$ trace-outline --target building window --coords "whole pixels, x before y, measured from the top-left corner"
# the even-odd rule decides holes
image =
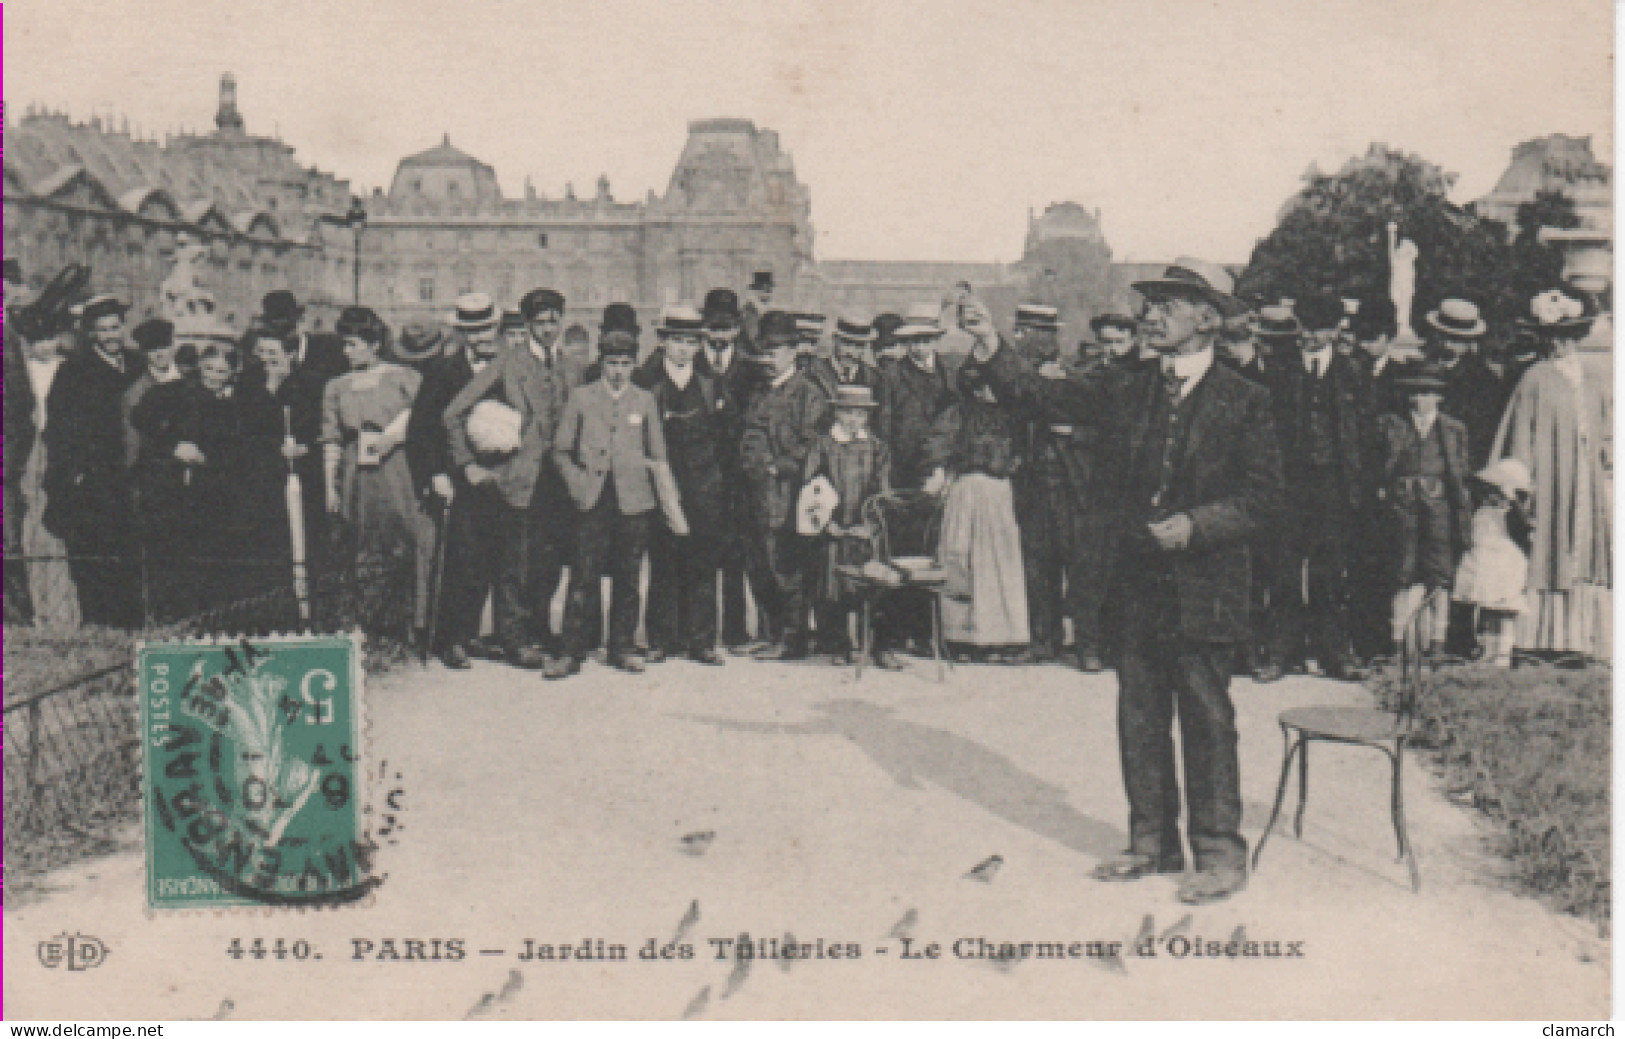
[[[538,235],[538,247],[544,250],[548,248],[548,236],[545,232]]]
[[[419,297],[421,302],[430,303],[434,302],[435,298],[435,286],[433,278],[421,278],[419,284]]]

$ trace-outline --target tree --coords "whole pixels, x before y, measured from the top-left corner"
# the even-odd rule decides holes
[[[1363,298],[1386,298],[1389,284],[1387,224],[1397,222],[1401,237],[1411,239],[1419,248],[1413,322],[1446,295],[1460,295],[1486,306],[1496,303],[1509,275],[1511,256],[1502,227],[1452,203],[1447,197],[1456,176],[1418,157],[1373,144],[1365,156],[1349,161],[1337,174],[1325,175],[1312,167],[1305,175],[1305,186],[1283,205],[1276,228],[1258,244],[1238,284],[1238,293],[1255,299],[1298,298],[1316,290]]]

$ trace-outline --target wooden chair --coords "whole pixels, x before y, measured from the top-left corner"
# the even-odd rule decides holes
[[[862,520],[871,532],[872,560],[886,566],[891,577],[881,578],[865,571],[862,566],[844,565],[835,568],[855,585],[861,599],[860,644],[856,665],[856,677],[861,679],[865,665],[873,650],[873,604],[884,593],[905,589],[918,589],[927,594],[931,604],[931,644],[938,682],[945,680],[946,657],[942,634],[941,593],[947,578],[935,564],[942,514],[942,501],[922,491],[895,491],[870,497],[862,506]],[[931,559],[931,567],[909,570],[895,566],[896,559]]]
[[[1279,817],[1296,755],[1299,767],[1299,797],[1294,819],[1294,835],[1301,839],[1308,785],[1308,745],[1316,741],[1371,747],[1388,755],[1392,766],[1391,815],[1398,845],[1398,857],[1408,865],[1413,891],[1420,891],[1420,872],[1407,834],[1403,799],[1402,768],[1406,746],[1415,733],[1417,704],[1427,681],[1424,650],[1431,609],[1440,597],[1449,598],[1446,589],[1435,590],[1408,618],[1404,628],[1400,659],[1399,703],[1394,711],[1377,708],[1330,706],[1301,707],[1283,711],[1278,718],[1285,745],[1285,755],[1271,815],[1252,857],[1255,871],[1263,849]]]

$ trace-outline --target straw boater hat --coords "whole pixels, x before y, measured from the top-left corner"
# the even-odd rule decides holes
[[[73,309],[73,313],[88,326],[104,316],[114,315],[122,317],[128,311],[128,305],[112,294],[104,293],[93,296]]]
[[[841,315],[837,320],[833,333],[834,337],[851,343],[864,344],[874,342],[877,337],[872,324],[850,315]]]
[[[451,327],[464,332],[481,331],[495,327],[499,319],[499,313],[493,301],[489,295],[478,291],[461,295],[455,302],[449,321]]]
[[[1061,326],[1058,307],[1036,303],[1022,303],[1017,306],[1015,314],[1015,327],[1025,327],[1043,330],[1059,330]]]
[[[1500,490],[1510,499],[1521,493],[1530,493],[1532,489],[1532,479],[1530,471],[1525,464],[1516,458],[1506,457],[1493,463],[1475,475],[1475,479]]]
[[[938,338],[944,334],[940,321],[940,309],[936,304],[923,303],[910,306],[904,318],[904,323],[893,332],[894,338],[898,340]]]
[[[1485,334],[1487,327],[1476,304],[1460,298],[1449,298],[1442,301],[1438,307],[1426,315],[1426,323],[1445,337],[1456,339],[1477,339]]]
[[[878,406],[871,387],[859,384],[849,384],[838,387],[836,398],[830,403],[834,409],[851,408],[874,408]]]
[[[698,336],[705,327],[703,315],[690,306],[683,304],[674,304],[663,308],[656,325],[656,334],[661,337],[676,335]]]
[[[827,319],[825,315],[813,312],[800,312],[795,314],[795,322],[798,334],[804,339],[818,338],[822,335]]]
[[[1263,339],[1297,339],[1303,333],[1303,326],[1291,308],[1277,305],[1261,307],[1252,320],[1252,329],[1255,335]]]
[[[499,332],[505,333],[511,330],[522,330],[527,327],[527,323],[521,311],[514,309],[504,309],[501,313],[498,328]]]
[[[1244,306],[1234,295],[1234,278],[1222,266],[1193,257],[1179,257],[1164,270],[1163,277],[1134,282],[1131,287],[1147,299],[1161,299],[1174,296],[1196,299],[1211,304],[1225,317],[1233,317],[1243,312]]]

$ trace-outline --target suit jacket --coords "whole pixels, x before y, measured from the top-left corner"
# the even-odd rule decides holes
[[[928,461],[927,441],[936,422],[958,400],[942,358],[938,359],[932,370],[926,371],[908,357],[887,359],[882,363],[879,395],[882,402],[875,424],[877,435],[891,448],[894,485],[913,488],[921,486],[932,473]]]
[[[1365,455],[1369,425],[1365,405],[1368,393],[1353,361],[1334,352],[1324,377],[1329,387],[1333,410],[1335,446],[1345,497],[1351,508],[1357,508],[1366,495],[1368,478]],[[1308,455],[1306,401],[1312,376],[1307,372],[1301,357],[1288,356],[1273,364],[1267,387],[1272,396],[1284,478],[1289,487],[1307,479],[1311,467]]]
[[[45,524],[59,536],[80,530],[84,526],[126,522],[131,510],[124,441],[123,394],[143,371],[137,356],[125,354],[123,371],[110,366],[93,348],[83,348],[66,357],[56,375],[46,402],[48,421],[44,435],[47,451]]]
[[[1513,389],[1493,372],[1478,355],[1468,355],[1446,373],[1448,384],[1440,404],[1441,411],[1465,424],[1468,436],[1468,462],[1477,469],[1488,464],[1491,448]]]
[[[4,480],[6,489],[13,492],[19,491],[30,455],[37,436],[36,415],[36,402],[22,347],[23,337],[16,331],[7,331],[4,338],[3,401]],[[8,502],[8,509],[14,507]]]
[[[679,389],[665,369],[663,350],[657,349],[633,375],[634,384],[648,391],[654,399],[671,468],[678,487],[685,516],[692,531],[710,536],[721,535],[727,520],[728,487],[722,464],[721,414],[728,402],[717,394],[714,379],[695,360],[694,371],[686,389]]]
[[[572,390],[556,432],[551,456],[578,509],[585,512],[597,505],[606,479],[613,478],[620,513],[633,516],[653,510],[659,504],[648,463],[668,461],[659,412],[653,395],[636,385],[628,385],[619,398],[612,397],[603,379]]]
[[[514,508],[561,504],[543,499],[557,496],[560,490],[551,458],[556,430],[570,391],[568,367],[556,351],[554,365],[548,366],[530,350],[504,350],[453,397],[442,413],[452,460],[459,472],[477,460],[466,431],[466,418],[475,405],[486,399],[497,399],[518,410],[521,416],[521,447],[495,469],[497,488],[504,500]]]
[[[805,372],[797,372],[780,386],[765,386],[752,397],[741,443],[742,469],[748,483],[754,520],[770,529],[781,529],[789,520],[803,467],[817,437],[828,425],[829,399]]]
[[[762,385],[760,367],[745,356],[741,346],[742,336],[736,342],[727,369],[719,372],[712,364],[707,350],[702,349],[695,362],[698,371],[708,377],[717,401],[719,449],[719,460],[725,472],[736,476],[740,471],[740,443],[743,436],[745,415],[751,395]]]
[[[295,369],[302,369],[323,382],[348,372],[350,367],[344,352],[343,340],[334,334],[299,332],[301,342],[294,349]]]
[[[1127,504],[1117,511],[1125,551],[1140,553],[1141,559],[1115,569],[1114,579],[1130,625],[1155,623],[1158,573],[1164,563],[1176,582],[1180,635],[1189,640],[1227,642],[1247,637],[1251,570],[1249,540],[1280,512],[1283,490],[1279,449],[1269,392],[1216,362],[1185,400],[1188,417],[1164,513],[1188,515],[1194,528],[1187,548],[1170,554],[1154,547],[1143,529],[1144,510]],[[1086,378],[1045,380],[1011,349],[1002,346],[984,369],[997,396],[1009,406],[1030,409],[1048,420],[1098,425],[1114,471],[1134,474],[1145,451],[1158,450],[1151,426],[1163,389],[1160,371],[1149,367],[1120,381],[1097,370]]]
[[[1446,466],[1445,489],[1457,546],[1469,544],[1472,509],[1472,500],[1465,483],[1469,474],[1469,434],[1465,424],[1441,412],[1435,420],[1436,428],[1440,431]],[[1378,418],[1376,430],[1376,456],[1379,467],[1378,498],[1388,499],[1397,476],[1415,474],[1421,445],[1421,437],[1409,415],[1387,413]]]
[[[428,491],[433,477],[438,474],[448,474],[459,484],[465,483],[462,468],[454,463],[444,415],[449,404],[472,379],[475,371],[464,348],[452,355],[433,358],[423,367],[423,379],[409,419],[404,448],[414,482],[420,494]]]

